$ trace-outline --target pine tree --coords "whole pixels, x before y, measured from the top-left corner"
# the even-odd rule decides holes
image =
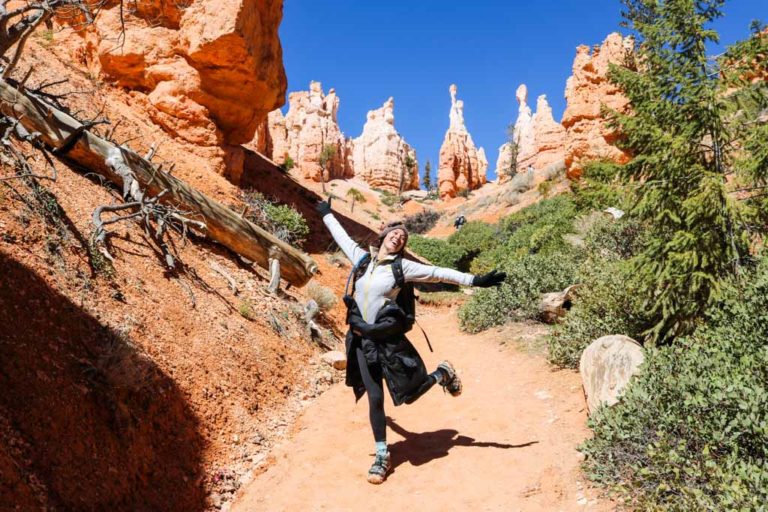
[[[747,207],[746,213],[749,223],[755,225],[768,225],[768,28],[758,21],[753,21],[751,37],[730,47],[720,59],[722,83],[727,92],[725,99],[728,115],[729,123],[733,128],[733,138],[742,150],[738,152],[734,167],[739,171],[734,180],[740,199]]]
[[[507,179],[511,179],[518,173],[518,164],[519,148],[518,139],[514,128],[514,124],[510,124],[506,129],[507,139],[505,150],[509,155],[509,161],[507,167],[500,170],[506,174]]]
[[[716,302],[727,278],[738,272],[748,254],[749,229],[744,220],[742,206],[733,194],[728,177],[734,174],[735,148],[725,106],[723,85],[717,65],[706,56],[706,43],[718,41],[718,33],[706,27],[722,14],[723,0],[624,0],[626,25],[635,32],[635,47],[623,66],[612,66],[609,76],[623,91],[632,104],[630,114],[608,113],[609,118],[623,135],[621,144],[635,156],[618,171],[638,192],[632,214],[648,224],[651,236],[643,251],[635,260],[641,293],[646,297],[654,324],[648,333],[656,341],[666,341],[691,331],[706,309]]]
[[[326,184],[326,171],[328,170],[329,164],[331,164],[336,154],[336,147],[327,143],[322,146],[319,162],[321,167],[321,178],[322,192],[325,193],[326,191],[325,182]]]
[[[350,211],[353,212],[356,202],[362,203],[366,202],[366,198],[358,189],[354,188],[350,188],[347,193],[346,196],[350,198],[352,202]]]
[[[428,159],[424,167],[423,186],[428,193],[431,189],[431,164]]]

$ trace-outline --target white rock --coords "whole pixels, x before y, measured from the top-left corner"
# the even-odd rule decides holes
[[[630,380],[644,360],[644,351],[638,342],[624,335],[608,335],[600,338],[592,342],[584,351],[581,356],[579,368],[590,414],[594,413],[602,404],[613,405],[618,402],[620,396]]]

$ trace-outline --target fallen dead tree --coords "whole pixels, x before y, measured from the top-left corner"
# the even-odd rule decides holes
[[[307,255],[243,218],[235,212],[191,187],[182,181],[156,167],[149,161],[127,148],[116,145],[92,133],[85,124],[46,102],[28,90],[19,90],[6,81],[0,79],[0,113],[18,121],[38,142],[43,143],[53,155],[70,160],[104,177],[122,188],[124,198],[135,198],[139,195],[156,196],[161,203],[170,205],[185,213],[186,218],[196,221],[189,224],[192,229],[203,231],[210,238],[220,243],[241,256],[257,263],[264,268],[269,268],[269,250],[274,247],[278,248],[281,277],[294,285],[302,286],[308,282],[317,270],[316,263]]]

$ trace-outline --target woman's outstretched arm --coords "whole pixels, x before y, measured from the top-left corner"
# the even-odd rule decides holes
[[[456,270],[448,268],[421,264],[408,260],[403,260],[403,272],[405,280],[411,282],[439,282],[467,286],[474,286],[487,287],[500,285],[506,277],[506,273],[494,271],[487,274],[480,275],[476,275],[460,272]]]
[[[328,229],[337,245],[351,262],[355,265],[367,252],[361,248],[352,240],[338,221],[333,215],[330,207],[330,203],[323,201],[316,206],[316,209],[320,214],[325,225]]]

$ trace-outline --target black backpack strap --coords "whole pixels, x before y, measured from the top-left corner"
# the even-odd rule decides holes
[[[371,257],[370,253],[365,253],[360,259],[353,267],[350,272],[345,288],[345,294],[349,295],[348,293],[350,282],[352,283],[352,291],[351,296],[354,296],[355,286],[356,281],[361,275],[361,270],[364,272],[370,262]]]
[[[401,289],[405,286],[405,281],[403,269],[402,264],[402,256],[399,254],[391,264],[392,271],[394,275],[396,288],[397,287]]]
[[[424,336],[430,352],[434,352],[433,348],[427,335],[423,328],[418,323],[415,318],[415,298],[412,283],[406,283],[403,270],[402,261],[402,256],[400,255],[395,259],[391,265],[392,270],[395,280],[395,286],[399,288],[402,295],[402,303],[409,302],[409,309],[413,311],[408,311],[413,317],[413,322],[418,325]],[[407,285],[411,288],[406,288]]]
[[[423,334],[427,343],[429,350],[433,353],[434,351],[431,344],[429,339],[425,331],[424,330],[418,322],[415,322],[419,327]]]

